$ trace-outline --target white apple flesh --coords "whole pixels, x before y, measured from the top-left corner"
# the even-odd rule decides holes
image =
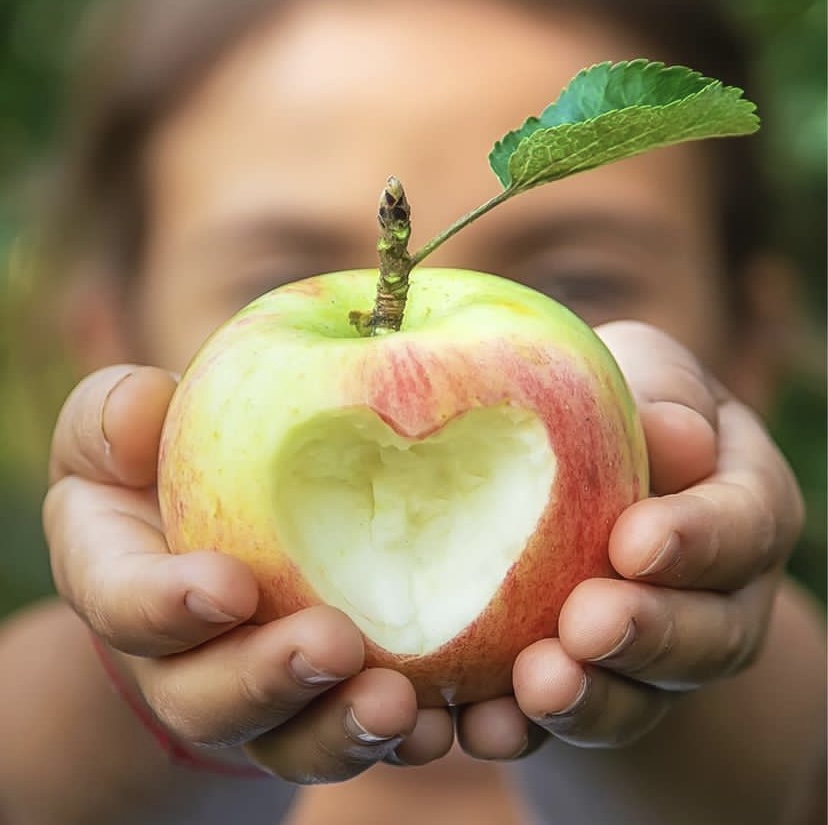
[[[266,622],[322,602],[347,613],[366,637],[366,666],[394,667],[412,679],[422,706],[478,701],[511,692],[511,668],[518,653],[534,641],[555,635],[561,606],[576,584],[590,577],[614,575],[608,556],[609,535],[619,513],[648,492],[647,455],[635,405],[613,358],[590,328],[559,304],[515,282],[469,271],[421,268],[414,271],[401,331],[375,337],[360,337],[348,321],[349,311],[370,307],[375,294],[376,270],[333,273],[286,285],[252,302],[210,338],[187,370],[171,403],[164,429],[159,464],[159,498],[166,537],[172,553],[211,549],[239,557],[254,570],[261,589],[255,621]]]

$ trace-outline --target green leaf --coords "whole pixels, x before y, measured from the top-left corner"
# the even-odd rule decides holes
[[[760,127],[754,104],[743,97],[742,90],[705,77],[689,68],[639,59],[615,64],[605,62],[581,71],[568,85],[556,102],[547,107],[539,117],[530,117],[520,129],[510,132],[495,144],[489,156],[489,163],[505,190],[517,192],[659,147],[690,140],[751,134]]]

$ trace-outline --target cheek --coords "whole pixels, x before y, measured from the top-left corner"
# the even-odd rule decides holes
[[[709,308],[709,312],[692,312],[682,310],[681,306],[674,306],[646,314],[641,320],[663,331],[685,347],[701,362],[715,372],[725,355],[726,341],[721,321],[718,317],[719,308],[714,305]]]
[[[144,363],[181,373],[211,332],[226,319],[210,305],[209,297],[179,271],[173,273],[168,270],[156,269],[142,280],[142,288],[136,297],[134,314],[134,357]]]
[[[642,304],[639,320],[649,323],[665,332],[691,351],[707,367],[716,373],[727,356],[730,327],[727,302],[714,277],[702,275],[699,270],[682,272],[676,270],[650,291],[648,300]]]

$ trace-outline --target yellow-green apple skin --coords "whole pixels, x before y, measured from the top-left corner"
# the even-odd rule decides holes
[[[394,667],[411,678],[423,706],[477,701],[511,692],[511,670],[517,653],[538,639],[555,636],[560,607],[576,585],[587,578],[614,576],[608,557],[608,538],[621,511],[648,494],[648,466],[644,438],[633,399],[613,358],[590,328],[562,306],[531,289],[499,277],[462,270],[415,268],[401,331],[362,338],[348,320],[349,311],[371,309],[378,275],[374,269],[332,273],[285,285],[253,301],[207,340],[185,373],[168,411],[160,449],[158,489],[165,534],[172,553],[210,549],[238,557],[253,568],[261,590],[254,622],[266,622],[319,603],[331,604],[350,615],[366,638],[366,666]]]

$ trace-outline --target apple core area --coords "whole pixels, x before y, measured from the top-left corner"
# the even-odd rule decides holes
[[[558,465],[545,426],[534,412],[506,405],[472,409],[421,440],[402,437],[368,407],[322,412],[295,428],[283,442],[275,462],[275,521],[283,547],[321,600],[346,612],[366,636],[393,654],[425,655],[454,638],[483,612],[526,545],[549,503]]]

